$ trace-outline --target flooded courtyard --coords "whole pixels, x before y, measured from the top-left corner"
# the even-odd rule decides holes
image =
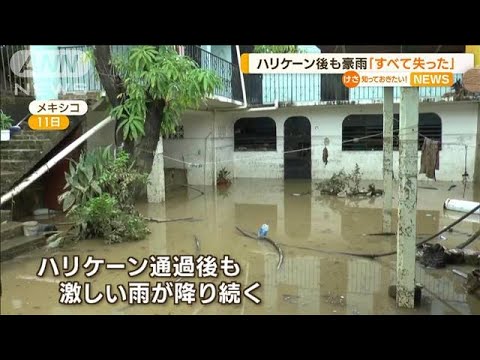
[[[473,270],[470,266],[450,265],[443,269],[426,269],[417,262],[416,282],[423,285],[421,305],[413,310],[397,309],[394,299],[388,297],[388,287],[395,283],[395,255],[380,258],[376,260],[339,254],[335,252],[380,253],[396,250],[396,236],[369,235],[382,232],[383,197],[357,199],[339,198],[320,194],[315,188],[315,182],[251,179],[236,179],[233,185],[225,190],[197,187],[206,194],[191,188],[179,187],[168,190],[166,203],[161,205],[139,204],[138,209],[145,216],[159,219],[194,218],[195,221],[181,221],[162,223],[149,223],[151,234],[144,241],[107,245],[101,240],[87,240],[62,248],[49,250],[42,248],[1,263],[2,287],[1,314],[281,314],[480,314],[480,299],[474,295],[468,295],[463,287],[464,279],[451,272],[453,268],[466,272]],[[240,266],[240,273],[235,277],[227,277],[219,270],[219,276],[211,278],[150,277],[150,265],[136,276],[129,276],[129,271],[138,269],[144,259],[150,259],[150,255],[191,256],[214,256],[220,261],[226,254]],[[419,240],[435,233],[459,218],[463,214],[443,210],[446,198],[463,199],[463,185],[451,188],[452,183],[430,182],[426,185],[420,182],[418,192],[417,234]],[[129,285],[163,282],[179,283],[192,282],[197,290],[195,302],[174,304],[174,298],[168,298],[164,303],[130,304],[122,299],[119,284],[128,290]],[[233,280],[241,285],[240,303],[220,303],[218,294],[209,304],[201,304],[198,290],[201,282],[211,283],[217,290]],[[463,242],[480,227],[480,217],[471,216],[438,239],[439,243],[450,248]],[[254,233],[264,223],[269,225],[268,236],[279,244],[283,252],[283,264],[278,268],[278,254],[272,244],[243,236],[235,227]],[[77,281],[82,287],[82,304],[61,304],[60,283]],[[85,277],[86,268],[82,266],[89,256],[111,264],[126,264],[125,269],[108,269],[102,265],[96,274],[89,278]],[[36,276],[44,257],[54,257],[62,275],[56,277],[49,265],[43,277]],[[261,285],[250,293],[261,300],[258,305],[243,294],[244,289],[255,283]],[[66,278],[63,273],[72,269],[72,257],[79,255],[79,269],[75,275]],[[479,201],[479,191],[468,186],[464,199]],[[91,299],[102,293],[102,298],[96,303],[88,304],[85,300],[86,283]],[[106,286],[112,289],[117,301],[107,301]],[[395,195],[392,232],[396,229],[396,199]],[[478,240],[470,245],[471,249],[480,250],[480,245]],[[55,217],[44,222],[66,221]],[[62,267],[67,256],[69,260],[66,269]],[[132,257],[139,263],[134,266]]]

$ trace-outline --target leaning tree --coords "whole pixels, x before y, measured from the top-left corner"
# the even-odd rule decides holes
[[[115,133],[116,144],[122,143],[125,150],[133,156],[138,171],[150,173],[150,184],[147,188],[148,202],[163,202],[164,196],[163,157],[155,150],[163,148],[161,136],[173,133],[184,110],[197,108],[221,83],[217,75],[211,71],[202,69],[189,57],[178,54],[173,46],[136,46],[128,50],[127,56],[113,56],[109,45],[96,45],[93,50],[93,57],[100,81],[112,108],[111,115],[116,120]]]

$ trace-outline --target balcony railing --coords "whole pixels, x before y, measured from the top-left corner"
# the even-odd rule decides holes
[[[184,45],[184,54],[192,59],[203,69],[207,69],[213,71],[221,80],[221,86],[215,90],[214,94],[220,96],[238,101],[242,101],[240,74],[239,69],[237,65],[201,48],[201,47],[194,45]]]
[[[24,56],[12,56],[20,51],[29,49],[29,45],[0,45],[0,93],[4,94],[19,95],[33,95],[33,86],[31,78],[24,76],[19,76],[17,72],[23,72],[28,69],[28,57]]]
[[[61,94],[84,92],[99,92],[103,90],[100,80],[92,62],[85,57],[86,52],[92,49],[90,46],[85,46],[80,45],[76,46],[66,46],[58,47],[59,53],[60,73],[68,73],[68,67],[73,65],[78,67],[82,76],[60,76]],[[111,45],[111,51],[112,57],[119,56],[126,56],[130,47],[129,45]]]
[[[201,68],[210,70],[217,74],[221,81],[221,86],[215,90],[214,95],[221,96],[230,99],[241,100],[241,96],[240,73],[238,67],[230,62],[219,57],[197,46],[182,46],[184,55],[191,57]],[[59,47],[61,60],[60,65],[61,71],[68,66],[69,63],[78,63],[84,75],[80,77],[61,77],[61,88],[63,93],[97,91],[101,91],[102,87],[97,74],[91,62],[77,62],[81,59],[73,59],[82,51],[87,51],[90,47],[86,46],[71,46],[67,47]],[[112,56],[125,56],[128,52],[130,46],[118,46],[112,46]]]
[[[383,87],[360,87],[349,89],[342,84],[341,75],[331,74],[265,74],[263,75],[245,75],[247,87],[248,102],[252,105],[272,104],[277,100],[280,102],[299,105],[304,104],[317,104],[333,102],[348,103],[356,104],[361,103],[379,103],[383,101]],[[419,97],[422,101],[479,100],[478,96],[465,96],[462,98],[456,98],[454,90],[450,87],[419,87]],[[394,87],[394,100],[398,102],[400,97],[400,87]],[[454,81],[461,80],[463,75],[456,73]]]
[[[339,103],[378,103],[383,101],[383,91],[381,87],[360,87],[348,89],[341,83],[341,75],[333,74],[274,74],[256,75],[250,74],[245,76],[245,81],[248,105],[258,105],[271,104],[278,100],[279,102],[299,105],[306,104]],[[92,63],[81,54],[92,47],[80,46],[63,46],[58,48],[59,52],[58,62],[52,65],[58,66],[61,75],[52,86],[58,87],[61,94],[84,92],[97,92],[102,90],[102,86]],[[211,70],[217,74],[221,80],[221,85],[215,90],[214,95],[225,98],[242,101],[240,73],[234,52],[232,52],[232,63],[198,46],[192,45],[177,46],[181,53],[190,57],[202,68]],[[0,92],[18,95],[34,95],[32,78],[19,76],[12,71],[11,65],[22,70],[29,64],[15,64],[23,59],[13,56],[18,50],[29,50],[29,45],[0,45]],[[480,100],[478,94],[476,98],[469,96],[457,97],[454,90],[449,87],[422,87],[419,89],[421,101],[440,101],[473,99]],[[126,55],[131,45],[112,45],[112,56]],[[69,70],[76,67],[80,70],[81,76],[70,75]],[[394,89],[394,100],[399,101],[400,91],[398,87]],[[462,75],[456,74],[455,80],[461,79]]]

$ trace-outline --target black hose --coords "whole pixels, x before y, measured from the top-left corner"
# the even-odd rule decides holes
[[[480,205],[478,205],[470,211],[455,221],[451,224],[446,227],[436,234],[431,236],[428,238],[419,243],[418,245],[420,245],[429,241],[435,238],[446,231],[453,227],[471,215],[479,209],[480,209]]]
[[[456,249],[462,249],[464,248],[477,239],[480,235],[480,230],[476,230],[478,231],[476,232],[472,235],[463,243],[457,246]]]
[[[452,223],[435,234],[423,240],[417,244],[415,245],[417,246],[421,245],[430,241],[436,238],[440,235],[456,225],[472,214],[479,209],[480,209],[480,205],[478,205],[470,211]],[[392,252],[377,254],[360,254],[356,256],[360,256],[367,257],[374,259],[380,257],[393,255],[397,253],[397,251],[392,251]]]
[[[308,250],[321,252],[328,253],[333,253],[337,254],[361,257],[373,259],[381,257],[393,255],[397,253],[397,251],[393,251],[384,253],[373,254],[363,253],[354,253],[346,252],[328,251],[303,247],[303,249]],[[415,245],[417,246],[421,245],[436,238],[440,235],[456,225],[472,214],[480,208],[480,204],[470,211],[437,233],[423,240]],[[480,230],[474,234],[464,243],[460,245],[457,248],[465,247],[476,239],[480,234]],[[291,246],[298,248],[302,249],[302,247],[296,246]],[[281,244],[285,246],[290,246],[285,244]]]

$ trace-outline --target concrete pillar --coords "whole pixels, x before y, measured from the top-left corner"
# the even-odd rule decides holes
[[[383,118],[383,175],[384,189],[383,212],[383,232],[392,232],[392,211],[393,189],[393,87],[384,87]]]
[[[213,147],[213,155],[212,153],[213,161],[213,185],[215,194],[216,196],[217,184],[217,160],[216,153],[217,147],[216,143],[217,135],[216,112],[215,109],[214,111],[213,109],[213,121],[212,125]],[[215,200],[216,202],[216,198],[215,196]]]
[[[400,115],[399,136],[400,140],[399,149],[399,193],[397,243],[397,292],[396,301],[398,307],[414,308],[415,268],[416,234],[417,188],[418,156],[418,137],[419,97],[418,88],[412,88],[402,87],[400,101]]]
[[[476,141],[475,153],[474,172],[473,179],[474,183],[479,184],[480,182],[480,104],[478,104],[477,116]],[[473,186],[474,190],[478,188],[479,187],[474,187]],[[478,198],[475,198],[475,201],[478,201]]]
[[[151,172],[149,176],[149,182],[147,185],[147,198],[149,203],[161,203],[165,201],[165,180],[164,169],[163,146],[163,139],[161,135],[160,135],[156,150],[154,155],[154,159]]]

